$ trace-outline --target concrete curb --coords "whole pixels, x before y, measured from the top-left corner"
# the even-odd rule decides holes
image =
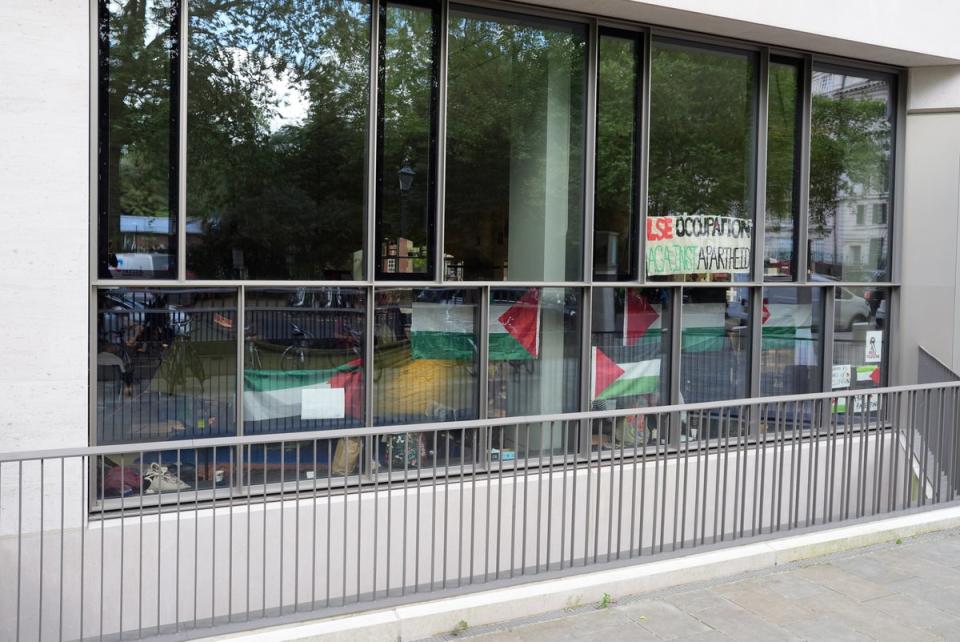
[[[597,602],[606,594],[615,599],[681,585],[712,580],[891,541],[897,539],[960,527],[960,507],[952,507],[766,541],[752,543],[674,558],[564,577],[538,580],[519,585],[331,618],[206,638],[210,640],[240,640],[252,642],[267,642],[295,640],[332,642],[417,640],[452,631],[462,620],[472,627],[492,624]]]

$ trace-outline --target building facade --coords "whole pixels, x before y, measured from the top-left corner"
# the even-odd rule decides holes
[[[833,394],[826,408],[798,400],[785,414],[796,428],[839,413],[869,423],[885,402],[870,390],[929,380],[930,362],[960,373],[960,46],[953,33],[960,9],[947,2],[814,2],[792,9],[761,2],[511,2],[381,1],[61,0],[0,6],[0,99],[4,235],[6,390],[1,398],[0,453],[109,446],[59,478],[69,488],[77,534],[96,522],[102,546],[113,518],[154,511],[160,542],[164,510],[177,508],[177,573],[181,503],[194,502],[193,537],[220,522],[203,512],[229,500],[232,551],[233,505],[261,502],[263,609],[272,572],[285,587],[283,549],[300,551],[301,525],[269,537],[271,494],[295,491],[330,501],[331,479],[341,479],[343,517],[326,525],[346,525],[348,500],[357,502],[357,530],[382,483],[416,472],[418,505],[421,478],[462,480],[465,470],[556,464],[650,448],[677,453],[731,437],[731,420],[762,434],[770,417],[688,411],[687,404],[733,403],[816,393]],[[22,532],[23,488],[9,464],[0,470],[0,536]],[[359,561],[364,545],[343,528],[342,551]],[[156,599],[156,627],[181,621]],[[349,569],[328,559],[322,577],[346,578]],[[357,572],[356,593],[378,593],[376,571],[369,587]],[[122,607],[117,621],[98,632],[129,629]],[[161,566],[161,544],[147,563]]]

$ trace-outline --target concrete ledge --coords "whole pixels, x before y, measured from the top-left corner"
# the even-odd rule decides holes
[[[536,580],[529,583],[349,615],[207,638],[211,640],[242,640],[261,642],[293,640],[332,642],[418,640],[451,631],[463,620],[472,628],[597,602],[606,594],[615,599],[695,582],[703,582],[890,541],[896,539],[960,527],[960,507],[952,507],[766,541],[750,543],[680,557],[563,577]]]

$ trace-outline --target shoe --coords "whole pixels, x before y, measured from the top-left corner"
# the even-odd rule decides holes
[[[168,472],[168,468],[157,463],[151,463],[149,469],[142,477],[151,483],[144,493],[151,494],[161,492],[177,491],[191,489],[189,485],[185,483],[176,476]]]

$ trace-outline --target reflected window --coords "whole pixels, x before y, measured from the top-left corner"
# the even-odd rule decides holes
[[[375,325],[375,351],[373,372],[375,425],[426,423],[472,419],[478,418],[479,374],[479,298],[476,290],[444,289],[379,289],[377,293]]]
[[[572,288],[512,288],[491,290],[487,330],[489,334],[488,417],[507,417],[574,412],[580,409],[580,291]],[[519,434],[512,428],[492,429],[491,440],[507,452],[522,452],[526,457],[574,452],[576,431],[571,429],[570,422],[538,422],[526,425]]]
[[[584,110],[586,35],[585,26],[498,13],[489,15],[462,8],[451,8],[449,20],[448,109],[444,243],[446,279],[577,281],[582,273]]]
[[[821,288],[789,288],[764,288],[763,295],[761,353],[761,394],[765,396],[804,394],[820,391],[822,376],[821,370],[823,302]]]
[[[176,0],[158,0],[148,3],[132,0],[104,0],[99,3],[99,103],[98,278],[175,278],[177,262],[177,164],[178,110],[176,98],[179,79],[180,2]]]
[[[887,366],[889,288],[854,288],[836,287],[835,295],[832,390],[875,388],[885,385],[888,377]]]
[[[245,434],[305,431],[352,427],[363,425],[364,391],[365,291],[348,288],[297,288],[293,289],[247,289],[245,294],[244,387],[243,410]]]
[[[746,279],[751,271],[757,84],[757,66],[754,54],[725,49],[698,47],[673,41],[655,39],[652,48],[648,217],[646,233],[646,272],[653,280],[730,280],[733,274]]]
[[[609,409],[654,406],[669,403],[669,387],[671,304],[671,291],[659,288],[595,288],[593,294],[591,396],[593,409]]]
[[[681,350],[681,403],[687,403],[746,398],[749,388],[749,359],[751,320],[750,290],[746,288],[685,288],[683,292]]]
[[[766,189],[766,209],[764,251],[764,280],[790,280],[795,272],[796,221],[799,214],[799,139],[801,111],[801,68],[799,63],[772,59],[769,66]]]
[[[633,280],[637,277],[637,217],[638,121],[639,83],[641,50],[639,36],[635,34],[604,31],[600,34],[597,101],[596,180],[593,279],[600,281]]]
[[[380,53],[381,71],[380,98],[380,150],[378,184],[378,238],[377,275],[381,278],[396,274],[408,276],[431,274],[433,266],[435,123],[438,80],[439,36],[439,11],[419,6],[388,3],[381,7],[381,19],[385,21]]]
[[[199,0],[190,4],[188,125],[187,236],[187,276],[214,279],[362,279],[366,178],[367,125],[370,46],[370,4],[357,0],[320,0],[308,3],[277,3],[264,0],[244,0],[228,3]]]
[[[886,281],[889,267],[890,233],[885,211],[891,199],[892,153],[894,137],[894,85],[892,77],[826,69],[814,69],[812,90],[809,227],[809,269],[811,273],[842,281]],[[882,206],[882,213],[869,218],[864,215],[876,206]],[[855,247],[871,247],[871,252],[853,251]]]
[[[236,298],[233,290],[195,289],[104,289],[97,292],[97,438],[96,444],[149,442],[235,435],[236,369],[237,363],[235,330]]]

